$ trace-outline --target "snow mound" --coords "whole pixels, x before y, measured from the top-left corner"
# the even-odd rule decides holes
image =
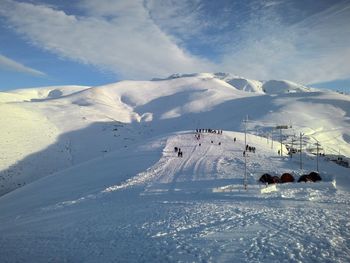
[[[299,92],[307,92],[314,91],[314,89],[289,81],[285,80],[270,80],[263,83],[262,88],[265,93],[270,94],[290,93]]]

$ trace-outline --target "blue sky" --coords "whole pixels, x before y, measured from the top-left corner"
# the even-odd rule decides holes
[[[274,79],[285,79],[313,86],[350,91],[350,0],[297,0],[269,0],[265,1],[255,0],[245,1],[223,0],[210,1],[198,0],[75,0],[0,0],[0,90],[51,85],[99,85],[125,79],[150,79],[156,77],[165,77],[174,73],[211,72],[228,72],[248,78],[263,80]]]

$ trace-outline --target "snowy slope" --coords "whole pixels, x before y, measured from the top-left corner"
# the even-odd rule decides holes
[[[18,95],[22,97],[23,100],[29,100],[33,101],[43,99],[53,99],[66,96],[81,91],[85,90],[90,88],[91,87],[83,86],[52,86],[50,87],[32,88],[24,89],[20,89],[7,91],[8,94]]]
[[[106,152],[125,147],[125,141],[132,141],[174,130],[190,129],[195,126],[206,125],[234,130],[241,130],[241,121],[245,113],[256,122],[251,125],[251,132],[258,130],[267,136],[274,124],[293,124],[294,128],[290,133],[302,131],[322,142],[326,142],[327,152],[340,152],[349,156],[347,140],[348,125],[342,123],[348,114],[346,103],[339,94],[308,93],[298,93],[285,96],[281,95],[277,97],[263,96],[258,93],[249,93],[236,89],[226,82],[215,77],[228,78],[233,76],[227,75],[204,73],[158,81],[148,81],[140,82],[126,81],[104,86],[91,88],[85,87],[59,87],[15,91],[11,94],[18,94],[22,102],[17,99],[2,105],[8,113],[2,115],[4,124],[3,135],[7,144],[1,149],[6,158],[2,160],[2,169],[12,167],[4,172],[7,182],[3,187],[5,192],[30,181],[34,172],[36,178],[46,175],[49,170],[53,172],[62,169],[62,165],[66,167],[97,157]],[[42,172],[35,171],[29,172],[19,160],[29,154],[37,152],[52,144],[56,140],[53,151],[59,151],[62,161],[55,163],[56,156],[52,161],[48,160],[50,169],[45,168]],[[17,112],[11,109],[20,109],[41,116],[42,121],[36,121],[35,129],[43,132],[38,141],[34,136],[28,141],[28,128],[10,114]],[[7,154],[17,138],[31,142],[26,149],[20,150],[15,154]],[[333,98],[325,104],[318,97]],[[24,179],[21,170],[28,174],[29,180]],[[53,128],[40,127],[44,122]],[[112,135],[116,140],[109,141]],[[45,142],[45,133],[49,133]],[[13,124],[6,119],[14,120]],[[335,125],[340,127],[329,129]],[[42,157],[47,155],[44,150]],[[43,163],[36,161],[30,160],[30,162]],[[328,106],[327,112],[323,111]],[[303,112],[298,111],[303,107]]]
[[[68,167],[99,156],[110,151],[123,148],[133,141],[153,136],[155,129],[161,129],[157,133],[175,129],[167,124],[168,120],[184,116],[208,111],[228,100],[246,97],[245,93],[233,88],[225,82],[215,79],[204,81],[200,78],[150,82],[125,81],[109,85],[91,88],[84,87],[50,88],[13,91],[12,95],[18,93],[18,97],[11,97],[11,102],[7,92],[3,96],[7,101],[1,105],[2,109],[1,117],[3,145],[0,150],[2,155],[7,157],[0,160],[2,183],[0,187],[0,194],[4,193],[40,177],[60,170],[64,167]],[[178,119],[178,123],[174,122],[176,129],[182,129],[185,122],[188,128],[193,127],[193,119],[187,117],[185,121]],[[14,153],[13,146],[17,141],[20,145],[19,149]],[[52,150],[58,154],[51,154]]]
[[[65,171],[42,179],[0,198],[1,215],[0,238],[1,255],[4,262],[23,261],[35,262],[62,261],[73,262],[77,261],[92,262],[100,261],[137,262],[143,261],[192,262],[279,262],[283,261],[322,262],[345,262],[349,260],[349,249],[348,242],[350,235],[348,226],[349,206],[349,183],[336,190],[329,181],[333,179],[331,174],[336,173],[338,182],[347,181],[347,169],[321,160],[321,166],[324,182],[313,184],[292,184],[279,186],[279,191],[264,196],[253,190],[255,186],[262,188],[256,181],[261,172],[269,171],[276,173],[296,171],[295,176],[299,174],[297,160],[281,157],[276,154],[277,142],[275,148],[266,147],[266,140],[249,134],[246,141],[257,148],[256,153],[248,153],[248,191],[243,190],[242,184],[244,161],[242,150],[244,146],[244,134],[223,131],[223,135],[204,133],[199,141],[195,139],[193,131],[164,135],[133,146],[122,152],[115,152]],[[236,190],[224,193],[214,193],[213,188],[232,184]],[[315,168],[315,160],[305,156],[305,172]],[[179,159],[174,151],[175,146],[182,148],[183,157]]]
[[[262,88],[265,93],[272,94],[276,94],[292,92],[306,92],[315,91],[315,89],[309,88],[299,84],[290,81],[284,80],[270,80],[268,81],[267,81],[262,84]]]
[[[173,76],[165,80],[151,81],[125,81],[98,87],[82,87],[72,86],[12,91],[0,94],[2,112],[1,119],[3,144],[0,150],[3,157],[0,161],[2,183],[0,187],[0,193],[4,193],[46,175],[97,157],[108,152],[125,148],[128,144],[168,132],[186,130],[202,126],[229,130],[242,131],[242,119],[248,115],[250,120],[248,131],[265,137],[278,136],[278,130],[273,129],[278,125],[287,125],[292,128],[284,131],[286,144],[303,131],[308,140],[306,147],[311,150],[318,139],[324,152],[334,155],[339,153],[350,157],[349,136],[349,97],[331,92],[307,92],[284,93],[283,86],[281,93],[276,93],[277,81],[271,81],[273,89],[269,90],[272,95],[262,93],[258,84],[247,79],[245,83],[252,83],[256,85],[247,92],[242,85],[233,86],[226,82],[241,79],[230,74],[218,73],[203,73]],[[12,150],[15,143],[19,144],[16,151]]]
[[[70,86],[0,92],[0,157],[0,259],[5,262],[27,261],[32,262],[64,261],[105,262],[125,261],[190,262],[348,262],[349,258],[349,169],[328,160],[340,154],[350,157],[350,97],[342,94],[311,90],[289,82],[259,82],[223,73],[201,73],[199,74],[175,75],[168,78],[149,81],[125,81],[97,87]],[[265,187],[256,183],[259,176],[266,172],[278,175],[289,171],[296,177],[316,169],[315,144],[318,140],[321,151],[327,155],[319,158],[319,166],[323,181],[315,184],[290,184],[278,186],[277,191],[266,195],[259,193]],[[247,153],[248,190],[243,190],[244,160],[244,122],[247,116],[247,143],[257,148],[256,153]],[[299,155],[288,158],[286,144],[298,148],[299,134],[303,133],[303,170],[300,169]],[[194,138],[196,128],[223,129],[223,134],[202,133],[200,141]],[[183,157],[179,159],[174,151],[174,146],[182,148]],[[283,156],[278,155],[281,137]],[[289,129],[277,130],[276,125],[283,125]]]

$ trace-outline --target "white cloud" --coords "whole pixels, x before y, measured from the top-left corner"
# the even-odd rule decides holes
[[[350,77],[350,30],[349,24],[350,10],[349,4],[345,2],[341,2],[322,12],[313,15],[308,18],[293,25],[283,23],[280,15],[273,9],[264,10],[246,23],[243,25],[244,40],[238,44],[226,47],[222,67],[227,71],[231,71],[244,76],[249,76],[259,79],[269,79],[273,78],[288,79],[304,83],[320,82]]]
[[[202,19],[202,14],[203,12],[201,2],[200,0],[186,1],[188,0],[160,0],[149,0],[145,1],[145,7],[149,10],[150,16],[155,22],[158,25],[164,30],[174,35],[180,36],[183,40],[191,37],[198,36],[208,23],[212,23],[212,21]]]
[[[225,3],[222,1],[184,0],[145,0],[145,5],[149,11],[150,16],[161,29],[170,34],[179,45],[186,46],[190,46],[194,43],[207,47],[222,44],[224,40],[227,40],[225,29],[229,28],[232,23],[232,10],[234,10],[239,3],[232,1]]]
[[[278,5],[283,4],[283,1],[268,1],[264,3],[261,3],[265,6],[263,7],[269,7]]]
[[[257,79],[287,79],[305,84],[349,78],[350,74],[350,29],[349,25],[350,9],[349,1],[340,1],[325,10],[293,24],[286,17],[294,19],[302,16],[296,11],[302,11],[290,2],[279,0],[265,1],[251,0],[246,3],[227,1],[220,2],[217,9],[211,10],[214,6],[211,1],[163,0],[140,0],[126,1],[104,0],[80,0],[77,5],[83,13],[79,15],[69,15],[65,12],[48,6],[19,2],[12,0],[2,0],[2,7],[0,13],[13,28],[35,45],[72,60],[94,65],[111,71],[125,78],[141,79],[167,75],[179,72],[223,71]],[[188,50],[196,50],[196,54],[203,52],[201,57],[193,55]],[[215,63],[203,57],[211,57]]]
[[[295,4],[284,1],[247,1],[243,4],[235,2],[217,2],[217,8],[211,9],[211,3],[200,1],[176,1],[175,5],[173,0],[148,0],[146,2],[152,17],[166,32],[173,34],[177,37],[176,42],[185,46],[198,41],[206,49],[216,54],[216,71],[224,71],[256,79],[290,79],[297,82],[308,83],[332,80],[340,78],[346,78],[350,76],[349,48],[350,38],[349,25],[350,20],[349,1],[342,1],[334,4],[329,8],[305,19],[305,14]],[[290,22],[302,18],[297,24]],[[311,13],[313,9],[309,7],[307,12]],[[189,40],[189,44],[185,42]]]
[[[95,65],[112,71],[126,78],[145,78],[168,75],[175,72],[204,71],[213,68],[213,64],[202,58],[193,56],[177,46],[173,40],[155,25],[142,1],[119,1],[103,0],[99,1],[85,0],[81,4],[89,16],[73,16],[47,6],[16,2],[11,0],[5,0],[5,4],[0,13],[21,34],[25,36],[34,44],[62,56],[81,62]]]
[[[11,59],[0,54],[0,67],[4,69],[14,71],[28,74],[36,76],[46,76],[46,74],[38,70],[25,66],[22,64]]]

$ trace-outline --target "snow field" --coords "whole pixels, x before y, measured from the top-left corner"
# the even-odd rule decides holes
[[[210,191],[215,187],[233,183],[242,189],[243,164],[237,164],[238,159],[243,160],[242,153],[244,134],[224,131],[223,135],[213,134],[203,134],[200,147],[192,132],[185,132],[157,138],[123,153],[111,153],[102,158],[40,180],[1,198],[0,204],[2,208],[0,245],[3,262],[10,262],[28,259],[38,262],[63,261],[71,262],[81,260],[85,262],[108,261],[121,261],[136,262],[154,260],[161,262],[311,262],[345,262],[349,260],[349,192],[320,187],[295,184],[283,185],[281,192],[262,195],[256,194],[251,195],[244,192],[214,193]],[[255,154],[250,153],[248,159],[254,168],[266,170],[274,167],[275,171],[292,170],[297,164],[277,155],[276,150],[266,146],[266,141],[256,136],[248,136],[248,143],[258,148]],[[175,145],[182,149],[183,157],[177,157],[174,151]],[[126,165],[128,161],[139,165],[133,167]],[[12,199],[20,206],[9,205]],[[317,193],[321,198],[309,199]],[[294,193],[301,190],[302,198]],[[27,193],[36,193],[30,199]],[[238,142],[233,142],[235,136]]]

